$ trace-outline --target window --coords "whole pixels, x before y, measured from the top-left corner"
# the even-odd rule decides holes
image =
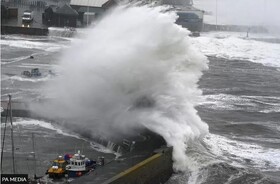
[[[27,14],[23,15],[24,18],[31,18],[31,15],[25,15]]]
[[[198,19],[199,18],[198,15],[197,15],[193,13],[182,13],[180,12],[178,13],[179,19]]]
[[[58,163],[57,162],[53,162],[52,166],[58,166]]]

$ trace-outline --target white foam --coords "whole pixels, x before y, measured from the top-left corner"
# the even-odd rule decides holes
[[[59,134],[66,136],[73,137],[78,139],[82,139],[80,137],[74,134],[70,134],[63,131],[62,128],[57,125],[56,126],[48,122],[43,121],[39,120],[31,119],[21,119],[21,118],[19,119],[13,123],[15,126],[18,125],[32,127],[35,129],[37,125],[37,127],[41,127],[47,129],[52,130],[58,133]]]
[[[213,56],[228,59],[248,60],[249,61],[263,64],[267,66],[280,67],[280,44],[262,42],[249,39],[245,39],[246,33],[239,33],[217,32],[210,33],[204,33],[199,37],[191,39],[193,43],[200,51],[209,56]],[[237,34],[242,34],[241,37]]]
[[[222,94],[215,94],[205,95],[201,98],[199,105],[205,106],[205,107],[218,110],[243,110],[246,108],[247,111],[254,111],[266,113],[273,112],[278,112],[280,103],[279,102],[280,97],[274,96],[266,97],[268,96],[256,96],[238,95],[240,96],[220,93]]]
[[[10,79],[10,76],[2,74],[1,77],[1,81],[5,81]],[[3,88],[2,87],[2,89],[3,89]]]
[[[242,96],[238,96],[227,94],[212,94],[210,95],[204,95],[203,97],[203,101],[200,102],[199,105],[207,106],[208,108],[212,108],[218,110],[235,110],[242,109],[242,107],[236,107],[242,105],[242,106],[255,107],[256,103],[255,105],[250,99],[244,98]]]
[[[197,83],[202,74],[203,70],[207,69],[207,58],[192,47],[188,37],[189,31],[175,24],[177,16],[174,12],[167,12],[165,7],[151,7],[147,6],[120,6],[108,13],[100,22],[83,33],[84,37],[73,45],[62,58],[61,65],[63,69],[61,76],[50,87],[57,98],[55,106],[62,111],[51,112],[51,110],[40,113],[66,118],[81,119],[81,124],[94,133],[104,134],[108,136],[117,136],[125,134],[133,134],[138,129],[147,128],[163,136],[169,146],[173,146],[174,169],[183,170],[188,167],[185,152],[189,141],[198,139],[208,132],[208,126],[198,116],[194,106],[201,92],[197,87]],[[150,107],[139,107],[136,102],[146,98],[156,102]]]
[[[254,167],[254,168],[258,168],[262,170],[275,170],[280,169],[280,149],[267,148],[251,143],[247,143],[239,141],[232,140],[222,136],[213,134],[209,134],[204,140],[205,144],[209,146],[209,150],[218,158],[220,157],[220,159],[230,161],[239,166],[245,167],[250,165]],[[249,163],[246,162],[249,161]]]
[[[277,107],[272,107],[268,109],[262,110],[259,112],[266,113],[279,113],[280,111],[280,107],[279,106]]]
[[[33,68],[37,67],[41,69],[44,68],[48,69],[52,69],[53,68],[57,70],[57,64],[51,64],[35,63],[22,63],[22,64],[17,66],[17,67],[26,68]]]
[[[27,78],[18,76],[14,76],[10,77],[10,79],[19,81],[30,82],[36,83],[37,82],[44,82],[49,80],[52,78],[48,75],[44,77],[31,78]]]
[[[4,65],[13,63],[21,61],[26,59],[30,57],[31,56],[20,56],[20,57],[5,59],[1,59],[1,64],[3,64]]]
[[[107,153],[111,153],[115,155],[117,157],[121,156],[121,154],[114,151],[100,144],[92,142],[90,142],[91,147],[95,150],[100,152]]]
[[[44,50],[49,48],[52,47],[56,46],[57,50],[58,50],[62,47],[59,47],[54,44],[47,43],[41,42],[35,42],[27,40],[1,40],[1,45],[6,45],[12,47],[16,47],[32,49],[40,49]]]
[[[57,130],[52,124],[44,121],[36,120],[29,120],[23,119],[19,119],[13,123],[15,124],[13,125],[29,126],[38,126],[48,129],[53,130]]]
[[[22,118],[18,119],[14,122],[13,123],[14,126],[20,125],[22,126],[33,127],[35,130],[37,125],[38,126],[49,130],[52,130],[61,135],[74,138],[83,140],[89,142],[92,148],[97,151],[99,152],[108,153],[112,153],[116,155],[117,156],[119,156],[119,154],[97,143],[93,142],[81,137],[78,135],[72,132],[73,133],[69,133],[63,130],[63,127],[61,127],[58,125],[54,125],[51,123],[44,121],[32,119],[20,119]],[[0,126],[4,126],[4,123],[3,125]],[[8,126],[10,126],[9,124]]]

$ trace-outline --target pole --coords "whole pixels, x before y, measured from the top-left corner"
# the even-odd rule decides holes
[[[218,12],[217,0],[216,1],[216,31],[218,28],[218,14],[217,16]]]
[[[5,141],[5,137],[7,124],[8,117],[9,111],[9,105],[10,107],[9,103],[8,101],[6,111],[5,124],[4,128],[3,137],[1,151],[1,173],[3,173],[2,166],[3,168],[3,154]]]
[[[87,27],[89,23],[89,0],[87,2],[88,7],[87,5]]]
[[[263,18],[262,22],[263,26],[266,26],[266,22],[265,21],[267,17],[266,13],[267,15],[267,10],[266,12],[267,8],[267,4],[266,0],[264,0],[263,4],[264,2],[263,8],[264,6],[263,10],[263,14],[262,18]]]
[[[15,174],[15,160],[14,145],[13,130],[13,125],[12,116],[12,112],[11,99],[11,95],[8,95],[9,97],[10,113],[10,117],[11,129],[11,139],[12,143],[11,141],[12,145],[12,160],[13,170],[13,174]]]
[[[34,166],[34,179],[37,179],[35,178],[36,176],[36,163],[35,150],[35,146],[34,133],[32,133],[32,140],[33,154],[33,158],[34,164],[33,162]]]

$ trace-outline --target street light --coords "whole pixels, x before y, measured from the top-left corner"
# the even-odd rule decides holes
[[[88,7],[87,5],[87,25],[88,27],[89,19],[89,0],[87,2]]]
[[[217,15],[218,11],[217,0],[216,1],[216,31],[218,28],[218,23],[217,25],[218,20]]]

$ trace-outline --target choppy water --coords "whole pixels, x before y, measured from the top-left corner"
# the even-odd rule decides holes
[[[174,176],[168,183],[184,183],[187,181],[190,183],[279,183],[280,152],[279,111],[279,95],[277,92],[280,86],[278,82],[280,79],[280,75],[278,68],[268,67],[248,61],[232,60],[210,57],[209,70],[203,76],[199,83],[204,92],[203,100],[197,107],[200,116],[210,127],[210,134],[202,141],[202,145],[194,145],[190,146],[189,156],[193,159],[194,167],[194,171],[180,174]]]
[[[280,157],[280,115],[279,111],[280,99],[280,89],[279,50],[280,44],[241,39],[233,33],[208,33],[199,38],[192,38],[192,42],[197,49],[209,56],[209,70],[205,71],[199,83],[199,88],[203,91],[203,95],[196,107],[199,115],[209,126],[209,134],[202,141],[189,144],[186,154],[189,159],[187,171],[174,174],[168,183],[256,183],[279,183]],[[48,36],[50,37],[16,36],[1,36],[1,49],[2,53],[1,60],[2,69],[1,74],[1,97],[3,101],[10,92],[14,100],[27,101],[43,98],[41,94],[46,82],[54,80],[53,76],[48,75],[48,71],[52,69],[58,76],[63,69],[57,64],[63,50],[69,46],[76,39]],[[39,135],[36,141],[39,145],[38,150],[42,150],[39,157],[43,158],[41,163],[46,163],[59,153],[72,150],[74,146],[69,146],[69,142],[74,142],[79,145],[83,144],[88,153],[93,150],[89,142],[77,137],[69,136],[67,131],[62,134],[56,130],[55,125],[40,123],[39,127],[35,120],[17,119],[17,135],[25,138],[15,140],[22,145],[16,152],[17,157],[22,160],[28,161],[28,163],[21,162],[23,167],[28,164],[32,164],[28,158],[31,147],[29,133],[34,132]],[[20,75],[23,70],[29,70],[35,67],[39,67],[44,75],[38,79],[26,79]],[[7,172],[11,169],[9,163],[6,163]],[[65,150],[61,150],[60,143],[64,143]],[[46,167],[42,166],[39,172],[43,172]],[[273,48],[263,52],[263,48]],[[34,55],[34,59],[29,59],[29,55]],[[21,168],[17,172],[26,172]],[[248,48],[251,44],[250,51],[244,49]],[[113,153],[107,156],[113,158]],[[5,150],[9,154],[9,147]],[[70,135],[74,134],[69,129]],[[62,140],[58,143],[54,140]],[[98,155],[102,153],[94,152]]]
[[[280,76],[279,68],[280,44],[263,42],[272,35],[255,35],[249,39],[244,39],[242,33],[208,33],[192,41],[200,50],[210,57],[209,70],[205,72],[198,84],[203,91],[203,96],[201,102],[197,107],[200,117],[210,126],[209,135],[205,137],[201,144],[193,144],[189,149],[188,154],[193,160],[193,170],[183,173],[174,174],[168,183],[251,183],[280,183],[279,173],[280,167],[279,157],[280,153],[279,110],[280,96],[278,92]],[[257,38],[262,38],[263,41],[256,41]],[[266,52],[264,48],[268,49]]]

